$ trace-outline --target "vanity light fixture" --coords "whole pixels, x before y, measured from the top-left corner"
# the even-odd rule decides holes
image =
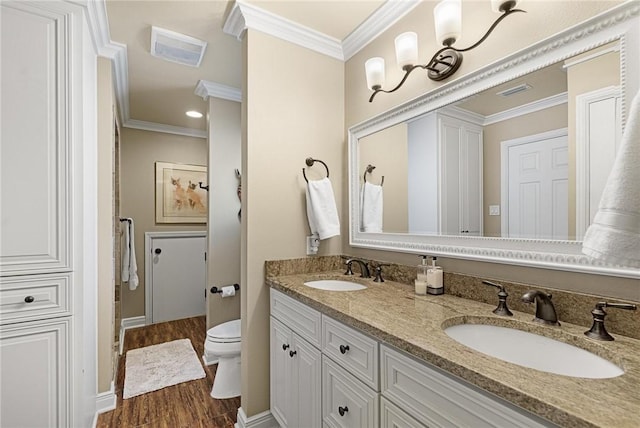
[[[395,40],[396,59],[399,67],[406,72],[399,84],[391,90],[382,90],[385,79],[385,68],[384,59],[380,57],[371,58],[365,62],[366,79],[368,87],[374,91],[369,100],[370,103],[378,92],[392,93],[402,86],[411,72],[417,68],[425,69],[429,78],[435,81],[441,81],[453,75],[458,69],[462,62],[462,53],[473,49],[482,43],[502,20],[512,13],[526,11],[514,8],[519,0],[491,0],[492,9],[502,14],[494,22],[482,38],[468,48],[459,49],[452,46],[460,36],[462,27],[461,20],[462,0],[443,0],[434,7],[434,14],[436,38],[444,47],[437,51],[426,65],[416,64],[418,57],[417,34],[413,32],[407,32],[399,35]]]
[[[202,118],[203,116],[203,114],[197,111],[191,110],[185,113],[188,117],[195,118]]]

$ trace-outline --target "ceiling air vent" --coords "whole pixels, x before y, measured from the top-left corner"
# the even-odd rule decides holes
[[[207,43],[201,40],[182,34],[157,27],[152,26],[151,39],[151,54],[156,57],[173,62],[194,67],[199,67],[205,52]]]
[[[505,97],[509,96],[528,90],[532,88],[531,86],[525,83],[513,87],[502,91],[501,91],[496,94],[497,95]]]

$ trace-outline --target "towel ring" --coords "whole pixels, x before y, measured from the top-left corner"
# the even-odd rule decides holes
[[[372,172],[376,167],[369,164],[367,166],[363,175],[364,182],[366,183],[367,181],[366,177],[367,173],[371,174]],[[382,176],[380,186],[383,186],[384,180],[384,176]]]
[[[321,160],[317,159],[314,159],[310,157],[305,160],[306,165],[310,167],[314,165],[314,162],[319,162],[324,165],[325,168],[327,173],[327,178],[329,178],[329,169],[326,163]],[[302,168],[303,175],[306,182],[308,183],[308,180],[306,176],[305,169],[306,168]]]

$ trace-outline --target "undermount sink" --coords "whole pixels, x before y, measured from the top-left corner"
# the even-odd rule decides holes
[[[460,324],[445,328],[444,332],[451,338],[464,345],[483,353],[514,364],[542,371],[571,377],[588,378],[610,378],[622,375],[624,371],[619,367],[611,362],[586,350],[543,336],[516,329],[482,324]]]
[[[314,281],[308,281],[303,284],[309,287],[329,291],[353,291],[360,290],[368,288],[367,287],[358,283],[340,280],[316,280]]]

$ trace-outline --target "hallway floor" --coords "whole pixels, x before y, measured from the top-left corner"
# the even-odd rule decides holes
[[[117,405],[116,409],[99,415],[97,428],[132,428],[136,427],[153,428],[198,428],[232,428],[236,420],[237,409],[240,405],[240,397],[224,400],[216,400],[209,396],[217,365],[205,366],[206,378],[183,383],[160,390],[123,400],[122,395],[124,386],[125,364],[125,355],[129,350],[189,337],[198,356],[202,357],[206,332],[205,316],[168,322],[127,330],[124,343],[123,354],[120,358],[116,383]]]

